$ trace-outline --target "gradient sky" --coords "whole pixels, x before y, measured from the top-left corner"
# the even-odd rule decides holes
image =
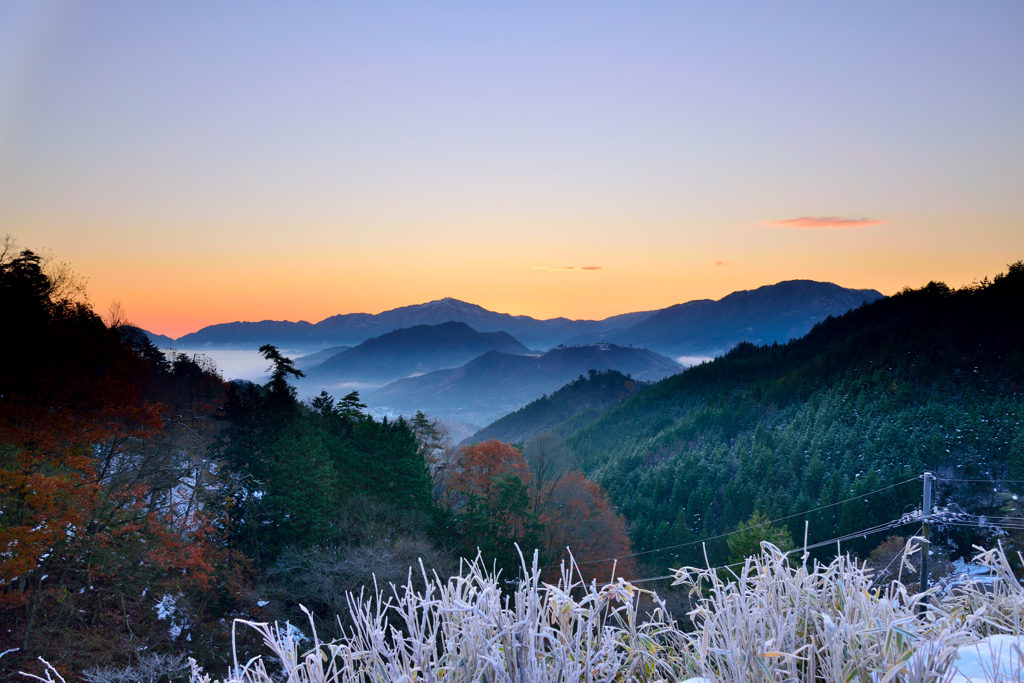
[[[589,318],[655,308],[794,278],[809,278],[890,293],[937,278],[957,286],[1001,270],[1024,255],[1024,2],[496,3],[0,2],[0,229],[31,249],[45,247],[89,278],[92,301],[101,312],[116,299],[143,328],[175,336],[215,322],[268,319],[319,320],[332,314],[385,309],[450,296],[513,314]]]

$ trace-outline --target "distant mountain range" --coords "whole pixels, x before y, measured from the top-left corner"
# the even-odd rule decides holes
[[[440,370],[417,377],[395,381],[365,397],[368,405],[378,410],[409,415],[421,409],[432,416],[464,422],[486,424],[521,407],[544,394],[554,391],[591,370],[615,369],[638,380],[657,380],[682,371],[683,367],[671,359],[649,350],[602,343],[598,345],[559,347],[538,356],[516,355],[490,351],[458,368]]]
[[[506,415],[466,438],[464,443],[477,443],[494,438],[507,443],[522,443],[543,431],[550,431],[561,436],[567,436],[579,430],[602,415],[602,411],[644,390],[649,384],[636,381],[616,370],[607,370],[576,379],[549,395],[542,396],[516,411]]]
[[[213,325],[175,340],[159,335],[151,335],[157,345],[199,350],[204,348],[255,349],[268,342],[287,350],[312,350],[339,345],[353,346],[395,330],[420,325],[436,325],[452,321],[465,323],[478,332],[507,332],[528,348],[546,350],[560,343],[575,344],[607,341],[617,344],[642,346],[671,356],[712,356],[725,351],[739,341],[782,342],[805,334],[815,323],[881,297],[878,291],[845,289],[837,285],[806,280],[794,280],[731,294],[720,300],[697,300],[656,311],[633,312],[596,321],[559,318],[544,320],[493,312],[473,304],[449,298],[373,314],[358,313],[333,316],[317,323],[280,321],[236,322]]]
[[[506,332],[479,332],[463,322],[448,322],[438,325],[418,325],[389,332],[333,354],[319,363],[305,368],[307,384],[326,385],[344,382],[377,382],[382,384],[397,379],[441,369],[458,367],[487,352],[494,351],[510,354],[528,354],[530,350]],[[321,356],[323,351],[306,358]]]
[[[183,336],[174,343],[183,348],[255,348],[267,342],[288,349],[306,349],[331,345],[354,345],[394,330],[421,325],[435,325],[452,321],[465,323],[479,332],[506,332],[530,347],[548,348],[572,336],[630,326],[654,312],[631,313],[612,317],[602,321],[576,321],[565,318],[544,320],[493,312],[476,305],[449,298],[421,304],[402,307],[376,314],[357,313],[332,316],[318,323],[281,321],[237,322],[217,324]]]
[[[295,367],[304,371],[319,365],[333,356],[353,347],[342,345],[327,348],[310,354],[297,357],[293,359]]]
[[[735,292],[717,301],[697,300],[660,310],[627,328],[582,335],[571,339],[568,343],[590,343],[601,341],[642,346],[673,356],[712,356],[721,354],[743,340],[758,344],[782,343],[804,335],[817,323],[831,316],[839,316],[854,308],[883,297],[877,290],[859,290],[842,288],[837,285],[806,280],[793,280],[749,290]]]

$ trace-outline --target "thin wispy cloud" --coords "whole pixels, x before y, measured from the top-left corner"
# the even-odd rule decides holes
[[[792,229],[821,229],[854,228],[867,227],[882,224],[886,221],[868,218],[817,217],[802,217],[763,223],[763,226]]]
[[[602,270],[603,266],[585,266],[581,267],[571,266],[556,268],[552,268],[545,266],[534,266],[533,270],[546,270],[549,272],[563,272],[572,271],[576,272],[583,271],[593,271]]]
[[[714,262],[715,267],[716,266],[730,266],[734,264],[731,262],[719,260]]]
[[[586,266],[581,268],[581,270],[590,271],[594,271],[603,269],[603,267],[599,266]]]

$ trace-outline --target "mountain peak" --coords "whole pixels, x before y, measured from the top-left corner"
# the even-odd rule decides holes
[[[427,302],[413,307],[424,309],[431,308],[455,308],[465,310],[486,310],[479,306],[457,299],[449,297],[444,298]]]

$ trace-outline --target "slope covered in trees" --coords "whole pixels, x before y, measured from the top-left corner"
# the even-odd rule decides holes
[[[630,523],[633,542],[642,551],[678,546],[646,557],[658,565],[704,564],[701,545],[684,543],[731,530],[758,511],[772,518],[797,515],[786,522],[794,539],[803,539],[805,517],[799,513],[822,506],[832,506],[806,516],[811,543],[893,519],[920,502],[920,481],[894,486],[929,469],[946,479],[979,481],[937,482],[936,503],[958,502],[979,512],[1017,503],[988,482],[999,478],[1024,479],[1024,265],[1016,263],[1003,276],[955,291],[938,282],[880,300],[818,324],[807,336],[780,346],[740,345],[721,358],[665,380],[617,406],[567,439],[586,471],[603,483]],[[940,533],[953,550],[969,551],[970,530],[949,528]],[[712,562],[725,561],[730,554],[724,538],[708,544]],[[865,554],[882,540],[876,537],[851,541],[852,548]],[[832,504],[889,486],[884,492],[838,505]]]
[[[468,438],[467,442],[478,442],[495,439],[511,443],[522,443],[543,431],[550,430],[563,435],[576,431],[600,416],[603,410],[643,390],[648,385],[633,380],[630,376],[615,370],[601,372],[591,369],[586,377],[582,376],[562,387],[550,395],[545,395],[514,412],[502,417]]]

